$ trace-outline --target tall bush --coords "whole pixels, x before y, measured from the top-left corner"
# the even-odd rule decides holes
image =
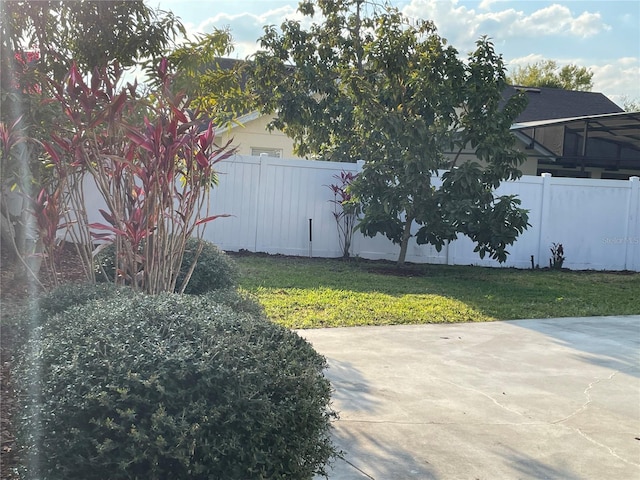
[[[49,174],[52,170],[42,168],[42,149],[39,141],[46,139],[54,126],[62,118],[58,102],[49,100],[48,79],[63,79],[73,57],[87,71],[116,60],[127,66],[139,64],[139,59],[158,59],[162,51],[171,45],[173,40],[185,33],[184,27],[172,13],[155,10],[142,0],[125,1],[113,0],[64,2],[56,1],[0,1],[0,124],[15,125],[18,121],[25,136],[35,140],[15,147],[10,158],[0,154],[0,235],[11,256],[5,260],[16,268],[16,276],[21,280],[31,277],[37,279],[41,259],[48,262],[48,268],[57,267],[53,259],[59,252],[56,244],[43,245],[39,234],[48,234],[48,229],[42,231],[41,217],[35,218],[34,202],[41,193],[40,187],[45,186],[47,193],[55,196],[57,185]],[[55,127],[63,138],[66,134],[59,127]],[[55,283],[57,278],[54,274],[48,281]],[[79,253],[83,255],[88,251],[82,247]]]
[[[330,438],[330,384],[322,374],[326,361],[296,334],[265,319],[238,312],[202,296],[158,294],[98,300],[67,309],[43,323],[29,342],[16,374],[22,402],[19,436],[26,468],[24,479],[147,479],[310,479],[316,473],[323,474],[325,464],[334,453]]]
[[[67,215],[67,224],[75,226],[71,231],[78,236],[76,243],[84,246],[83,258],[88,267],[89,277],[93,280],[92,256],[93,240],[112,241],[116,244],[116,283],[128,283],[135,290],[149,293],[182,290],[188,281],[189,271],[179,286],[177,282],[186,242],[192,236],[201,236],[203,225],[217,217],[208,213],[210,188],[216,184],[215,164],[234,154],[228,143],[218,147],[214,142],[214,124],[189,107],[189,100],[184,95],[172,92],[172,80],[166,60],[161,62],[157,71],[161,86],[147,99],[138,98],[135,84],[117,91],[120,74],[119,68],[95,70],[88,84],[74,64],[64,83],[54,85],[54,97],[62,106],[71,128],[70,132],[55,132],[44,145],[53,167],[68,195],[64,211]],[[87,174],[92,179],[107,208],[100,211],[105,222],[88,223],[83,190]]]

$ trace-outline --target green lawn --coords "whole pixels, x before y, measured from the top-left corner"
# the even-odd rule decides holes
[[[355,260],[293,258],[277,256],[249,255],[234,257],[242,271],[241,288],[257,296],[270,318],[276,322],[291,328],[335,327],[342,326],[460,322],[579,316],[640,314],[640,274],[501,269],[473,267],[430,265],[411,265],[400,271],[392,263]]]

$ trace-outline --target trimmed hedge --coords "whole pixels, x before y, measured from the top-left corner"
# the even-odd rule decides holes
[[[193,263],[200,243],[202,242],[202,251],[198,257],[196,265],[184,293],[200,295],[212,291],[232,288],[237,285],[239,270],[235,262],[226,253],[210,242],[191,237],[187,242],[179,275],[176,284],[176,288],[180,287]],[[101,251],[96,257],[95,271],[97,280],[104,280],[103,270],[107,274],[109,281],[113,281],[115,277],[115,247],[113,243]]]
[[[63,312],[72,307],[81,306],[93,300],[104,299],[118,297],[131,297],[134,293],[130,288],[117,286],[111,283],[102,283],[98,284],[86,283],[68,283],[60,286],[40,297],[37,305],[45,317],[51,317],[56,314]]]
[[[100,283],[96,284],[84,283],[70,283],[58,287],[38,299],[37,306],[41,317],[51,317],[70,308],[81,306],[91,301],[101,299],[131,297],[136,294],[128,287],[116,285],[112,283]],[[264,316],[264,309],[255,298],[246,292],[240,292],[233,288],[227,288],[206,292],[207,301],[228,306],[233,310],[239,313],[246,313],[258,317]]]
[[[239,270],[235,262],[226,253],[210,242],[193,238],[188,239],[184,254],[180,272],[177,282],[178,288],[182,283],[186,275],[194,260],[198,249],[199,243],[202,242],[202,250],[200,254],[197,258],[197,263],[184,293],[198,295],[217,290],[228,289],[236,286],[239,276]]]
[[[13,329],[15,348],[19,348],[30,337],[34,335],[34,329],[53,316],[72,308],[80,307],[88,302],[99,299],[129,297],[134,294],[130,288],[117,286],[111,283],[93,284],[80,282],[64,284],[47,293],[31,298],[28,303],[9,318],[9,323]]]
[[[42,324],[27,343],[15,374],[20,396],[23,400],[18,438],[24,449],[25,479],[141,479],[305,479],[324,472],[324,465],[336,454],[330,439],[330,421],[335,415],[329,407],[331,386],[323,374],[327,362],[296,334],[265,319],[231,309],[207,297],[172,295],[133,295],[94,300],[55,315]]]
[[[236,312],[248,314],[257,317],[262,317],[266,318],[262,305],[249,293],[245,291],[239,291],[235,289],[222,289],[208,292],[204,295],[206,297],[207,301],[220,304],[227,306]]]

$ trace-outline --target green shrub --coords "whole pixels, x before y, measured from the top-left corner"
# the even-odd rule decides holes
[[[232,259],[216,246],[210,242],[191,237],[187,242],[176,286],[180,287],[193,263],[197,253],[199,243],[203,242],[203,248],[197,259],[197,263],[184,293],[197,295],[215,290],[231,288],[237,284],[239,272],[238,267]],[[96,257],[95,270],[97,280],[105,280],[104,274],[106,274],[109,281],[113,282],[115,275],[115,246],[112,244],[103,249]]]
[[[115,244],[112,243],[106,246],[96,254],[94,255],[93,266],[95,274],[95,278],[97,282],[114,282],[115,276]]]
[[[44,315],[50,317],[58,313],[65,311],[71,307],[83,305],[93,300],[103,299],[115,297],[129,296],[134,295],[130,288],[120,287],[110,283],[93,284],[87,283],[68,283],[60,286],[42,296],[39,300],[38,305]]]
[[[222,289],[220,290],[210,291],[205,294],[207,301],[224,305],[229,307],[236,312],[248,314],[255,317],[265,317],[264,309],[260,303],[250,294],[244,291],[241,292],[235,289]]]
[[[203,241],[203,247],[201,252],[197,259],[197,263],[195,268],[185,290],[185,293],[197,295],[216,290],[231,288],[237,284],[239,273],[238,268],[234,261],[214,244],[207,241]],[[187,242],[180,273],[178,277],[177,286],[181,285],[195,258],[200,241],[195,238],[190,238]]]
[[[11,326],[12,339],[17,347],[28,339],[33,333],[33,329],[39,325],[45,320],[65,310],[83,305],[88,302],[99,299],[127,296],[134,295],[129,287],[119,287],[113,284],[106,283],[97,285],[86,283],[68,283],[60,286],[40,296],[34,296],[21,308],[9,316],[6,322],[7,328]]]
[[[335,454],[330,438],[330,384],[323,374],[326,361],[295,333],[267,321],[212,302],[207,296],[161,295],[99,299],[65,311],[44,322],[28,342],[15,373],[22,405],[18,439],[24,449],[25,479],[105,479],[106,472],[109,479],[305,479],[324,472],[324,464]]]

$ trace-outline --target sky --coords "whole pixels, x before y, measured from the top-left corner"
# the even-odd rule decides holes
[[[554,60],[560,65],[573,64],[590,69],[593,73],[593,91],[603,93],[621,106],[625,100],[640,102],[640,0],[559,0],[555,1],[537,0],[388,0],[389,4],[397,8],[410,18],[432,20],[441,35],[464,56],[473,49],[476,40],[485,35],[491,38],[498,53],[502,54],[509,69],[543,60]],[[236,48],[230,56],[245,59],[259,48],[258,39],[262,34],[264,25],[279,25],[286,19],[304,20],[297,10],[298,0],[147,0],[148,6],[172,12],[180,18],[190,34],[208,33],[215,29],[229,28]]]

